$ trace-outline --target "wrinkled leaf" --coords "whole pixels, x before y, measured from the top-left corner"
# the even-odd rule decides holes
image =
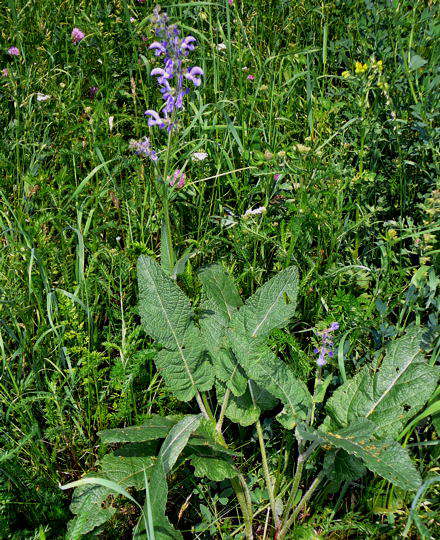
[[[436,388],[439,375],[439,368],[435,366],[430,366],[426,361],[420,347],[423,331],[417,327],[413,327],[402,337],[393,341],[388,347],[381,366],[376,372],[371,373],[368,365],[353,378],[349,380],[337,389],[327,404],[327,410],[333,419],[341,426],[346,426],[357,419],[362,418],[367,418],[373,421],[378,427],[377,435],[394,437],[399,434],[408,420],[412,417],[422,408]]]
[[[199,330],[193,322],[194,315],[189,301],[179,287],[160,267],[151,257],[143,256],[138,258],[139,308],[145,332],[166,348],[156,356],[155,361],[169,388],[183,401],[189,401],[195,396],[198,390],[204,391],[211,388],[214,380],[213,373],[203,349],[203,341]]]
[[[316,441],[339,448],[360,459],[368,469],[401,488],[407,490],[417,490],[421,483],[421,477],[411,461],[408,451],[395,441],[389,440],[377,440],[371,436],[376,430],[374,423],[365,419],[356,422],[348,427],[333,433],[298,426],[298,433],[304,440]]]

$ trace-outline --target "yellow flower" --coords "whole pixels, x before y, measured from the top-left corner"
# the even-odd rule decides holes
[[[356,74],[361,74],[368,70],[368,64],[363,64],[360,62],[356,61],[355,66],[355,70]]]
[[[387,235],[389,239],[393,239],[397,238],[397,231],[394,229],[390,229],[387,231]]]
[[[341,75],[342,75],[343,78],[347,78],[350,77],[351,73],[350,75],[350,71],[346,71],[348,70],[344,71],[343,71]]]
[[[382,60],[378,60],[376,63],[376,67],[380,73],[383,69],[383,64]]]

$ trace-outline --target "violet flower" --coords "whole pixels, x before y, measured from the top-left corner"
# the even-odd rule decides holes
[[[14,46],[13,46],[8,49],[8,54],[12,56],[19,56],[20,54],[20,52],[18,48]]]
[[[161,118],[157,112],[153,110],[146,110],[144,114],[151,117],[148,120],[148,125],[150,126],[154,126],[156,125],[162,128],[165,127],[166,119]]]
[[[329,327],[317,333],[321,338],[321,346],[314,349],[314,353],[319,355],[316,361],[318,366],[324,366],[327,362],[326,357],[332,358],[335,355],[332,349],[333,345],[332,334],[334,331],[339,329],[339,325],[337,322],[333,322]]]
[[[155,151],[151,148],[150,141],[148,137],[144,137],[143,139],[139,140],[131,140],[129,144],[129,148],[134,151],[138,155],[142,155],[150,158],[154,162],[158,161],[158,157]]]
[[[75,27],[72,31],[71,34],[71,38],[73,43],[76,44],[83,40],[85,36],[85,34],[79,28]]]
[[[182,170],[178,169],[174,171],[174,173],[172,178],[168,177],[169,183],[170,186],[174,186],[176,183],[176,187],[180,189],[184,187],[186,180],[186,174],[180,171]]]

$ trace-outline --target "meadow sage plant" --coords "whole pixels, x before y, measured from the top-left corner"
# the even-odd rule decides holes
[[[178,25],[170,23],[167,13],[156,7],[151,18],[156,40],[150,44],[149,48],[161,62],[161,66],[154,67],[150,74],[156,80],[162,95],[163,105],[159,110],[149,109],[145,111],[145,115],[148,119],[148,126],[165,130],[168,134],[167,143],[163,159],[159,160],[158,153],[151,147],[150,139],[146,137],[138,141],[130,141],[130,148],[138,154],[149,158],[154,164],[160,181],[159,193],[162,201],[163,211],[162,242],[163,261],[164,266],[170,274],[176,274],[176,259],[172,243],[169,203],[173,188],[183,188],[185,181],[184,166],[175,170],[173,174],[169,176],[171,150],[175,139],[174,135],[179,127],[179,114],[184,108],[185,97],[189,94],[191,87],[200,87],[204,71],[198,66],[189,66],[189,56],[196,46],[196,39],[192,35],[182,36]]]
[[[76,487],[71,507],[76,516],[69,526],[69,538],[79,538],[110,519],[117,508],[108,502],[109,496],[122,495],[142,510],[134,533],[136,538],[183,539],[166,517],[167,477],[177,465],[182,467],[189,463],[195,475],[211,482],[230,481],[240,507],[242,519],[238,526],[248,539],[253,539],[255,521],[249,484],[246,479],[248,460],[234,442],[234,423],[242,430],[252,427],[258,441],[259,457],[272,519],[270,527],[273,538],[286,538],[320,485],[336,486],[355,481],[370,471],[402,490],[417,492],[423,482],[407,448],[398,443],[405,426],[424,406],[436,390],[440,369],[428,362],[422,350],[424,331],[415,324],[387,345],[371,365],[365,364],[352,379],[335,377],[332,368],[334,336],[340,325],[336,321],[318,332],[314,387],[298,377],[295,364],[299,361],[294,350],[291,358],[280,358],[270,345],[273,332],[287,327],[295,315],[299,288],[299,274],[295,266],[287,267],[267,281],[245,300],[229,274],[220,264],[205,268],[198,274],[200,295],[194,305],[176,282],[176,265],[171,239],[169,208],[170,193],[185,185],[184,165],[168,175],[173,135],[179,128],[179,116],[190,86],[200,87],[203,71],[199,66],[188,66],[188,58],[197,43],[193,36],[182,37],[176,25],[170,24],[167,14],[156,8],[152,19],[156,38],[149,48],[163,64],[150,72],[156,79],[164,102],[160,110],[147,109],[148,125],[166,131],[168,139],[164,158],[153,148],[148,137],[129,143],[132,150],[150,160],[158,173],[164,214],[160,265],[153,257],[141,256],[138,261],[139,309],[143,330],[156,344],[154,362],[169,392],[178,400],[196,408],[191,414],[167,416],[153,415],[137,426],[101,431],[102,443],[123,445],[100,459],[100,470],[62,488]],[[262,415],[274,422],[286,445],[286,455],[283,466],[273,467],[268,455],[263,429]],[[129,489],[146,492],[143,507]],[[245,218],[264,213],[266,208],[261,207],[245,212]],[[307,467],[313,458],[316,467]]]

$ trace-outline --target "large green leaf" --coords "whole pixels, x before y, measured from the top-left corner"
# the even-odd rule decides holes
[[[151,257],[141,256],[138,261],[138,276],[140,300],[139,309],[145,331],[159,343],[166,348],[157,355],[156,363],[168,386],[175,394],[178,399],[189,401],[195,396],[198,390],[204,391],[211,388],[214,380],[213,373],[203,349],[200,331],[193,322],[193,312],[189,301],[177,285],[160,267]]]
[[[352,424],[348,427],[335,432],[326,432],[298,426],[298,433],[301,438],[312,441],[317,441],[322,444],[329,444],[361,459],[367,468],[399,487],[406,490],[417,490],[421,483],[421,478],[410,458],[408,451],[395,441],[389,440],[380,440],[373,438],[373,434],[376,430],[375,424],[369,420],[363,419]]]
[[[212,305],[224,320],[230,320],[235,312],[243,303],[236,287],[233,281],[230,277],[220,265],[212,265],[198,274],[205,294],[212,304]]]
[[[200,278],[205,298],[200,306],[201,310],[200,324],[205,345],[213,361],[215,377],[226,383],[233,393],[238,396],[245,392],[247,384],[247,378],[243,373],[230,351],[226,349],[225,335],[228,326],[233,315],[242,302],[234,283],[220,266],[214,265],[200,273]]]
[[[176,424],[171,430],[162,444],[156,463],[151,472],[151,479],[149,483],[150,505],[149,510],[147,499],[144,506],[144,513],[151,509],[156,540],[162,540],[181,539],[182,535],[178,532],[174,530],[165,514],[168,491],[166,476],[171,470],[180,454],[187,444],[190,437],[197,429],[200,425],[202,415],[188,415]],[[139,522],[139,528],[140,532],[145,531],[141,522]]]
[[[114,491],[109,488],[99,485],[84,485],[75,489],[70,507],[70,510],[77,516],[69,521],[66,537],[70,540],[76,540],[104,523],[112,517],[117,509],[110,503],[104,504],[110,495],[114,495]]]
[[[239,473],[231,460],[224,457],[206,456],[194,456],[191,460],[191,465],[193,465],[195,469],[194,474],[199,477],[206,477],[211,480],[216,481],[220,481],[236,477]]]
[[[120,428],[105,430],[98,432],[102,442],[108,444],[112,443],[131,442],[142,442],[164,438],[166,437],[170,430],[182,417],[174,416],[163,417],[159,415],[154,415],[142,424],[137,426],[132,426],[125,428]]]
[[[345,451],[340,449],[336,449],[326,452],[323,464],[323,470],[328,478],[338,484],[345,482],[352,482],[358,479],[365,474],[366,469],[361,460],[355,456],[349,454]]]
[[[168,495],[168,488],[163,460],[159,458],[152,471],[151,478],[149,482],[149,501],[146,499],[144,506],[144,514],[148,515],[150,509],[153,524],[155,540],[182,540],[182,536],[180,532],[176,531],[166,516],[166,506]],[[144,521],[141,519],[138,524],[138,537],[143,538],[145,534],[145,530]]]
[[[435,366],[430,366],[426,361],[420,349],[420,342],[424,331],[414,326],[402,337],[392,342],[389,346],[380,368],[375,372],[371,373],[368,366],[361,370],[353,379],[349,380],[337,390],[327,404],[327,409],[332,418],[341,426],[346,426],[357,419],[362,418],[367,418],[373,421],[378,427],[377,434],[381,436],[395,437],[403,428],[406,422],[420,410],[436,388],[439,375],[439,368]]]
[[[280,272],[257,290],[254,295],[250,297],[240,309],[238,313],[233,315],[232,328],[237,328],[240,333],[243,333],[253,338],[260,336],[267,336],[274,328],[281,328],[287,324],[294,314],[296,309],[296,302],[298,290],[298,273],[296,268],[292,266]]]
[[[225,413],[226,417],[232,421],[245,427],[253,424],[258,420],[262,412],[274,408],[278,402],[272,395],[253,381],[249,380],[247,390],[243,395],[239,396],[230,395]],[[225,387],[219,381],[216,384],[217,397],[220,403],[224,401]],[[252,389],[253,398],[252,399],[251,390]]]
[[[284,406],[283,410],[277,417],[280,423],[288,429],[293,428],[297,422],[306,418],[312,401],[311,396],[305,384],[296,378],[290,368],[272,353],[270,349],[259,339],[253,339],[237,332],[231,332],[229,338],[231,347],[236,357],[249,379],[253,380],[273,396],[281,400]]]
[[[151,470],[155,463],[155,458],[151,456],[129,456],[110,454],[106,454],[100,462],[102,472],[105,476],[118,484],[124,488],[133,487],[137,489],[143,489],[145,482],[145,475],[149,478]]]
[[[188,447],[197,452],[209,449],[221,454],[224,454],[232,456],[237,456],[241,455],[240,453],[229,449],[225,446],[223,439],[216,430],[216,426],[210,419],[202,418],[197,429],[191,436],[188,442]]]

